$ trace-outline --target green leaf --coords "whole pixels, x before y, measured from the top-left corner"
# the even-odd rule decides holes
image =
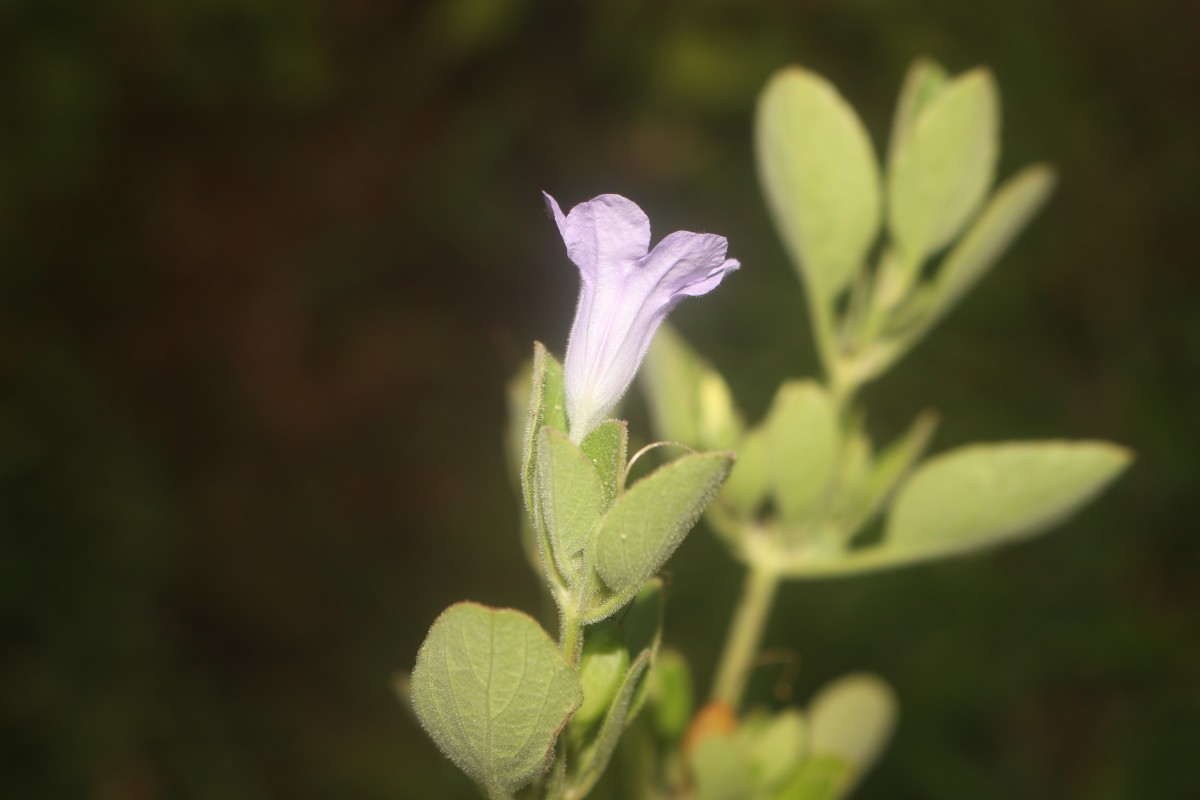
[[[657,653],[661,637],[663,601],[661,580],[656,578],[646,582],[637,596],[622,614],[588,627],[580,661],[580,674],[584,692],[584,704],[571,720],[570,726],[577,736],[582,736],[609,708],[633,660],[646,651],[653,658]],[[631,715],[636,712],[644,698],[639,697],[635,706],[630,708]]]
[[[636,713],[634,698],[643,684],[645,675],[652,659],[652,652],[644,649],[630,666],[623,679],[594,741],[580,756],[580,771],[572,786],[572,797],[584,797],[597,783],[608,765],[622,733]]]
[[[802,763],[796,775],[783,790],[772,796],[770,800],[837,800],[845,796],[853,778],[853,767],[843,759],[829,756],[815,756],[807,759]]]
[[[618,596],[635,590],[657,572],[681,542],[715,494],[728,474],[734,459],[729,453],[695,453],[683,456],[661,467],[632,486],[619,498],[602,520],[596,542],[596,569],[604,583]]]
[[[891,568],[969,552],[1034,536],[1065,520],[1099,493],[1124,470],[1133,457],[1127,449],[1104,442],[1049,442],[968,445],[925,462],[901,487],[893,504],[882,543],[846,553],[836,558],[789,565],[787,574],[799,578],[833,577]]]
[[[767,203],[792,260],[815,297],[825,304],[842,291],[860,268],[879,231],[880,216],[879,170],[870,139],[856,114],[830,83],[812,72],[794,67],[778,71],[769,81],[759,98],[755,132],[758,169]]]
[[[624,613],[614,620],[620,631],[624,645],[633,657],[648,649],[656,656],[661,642],[664,606],[663,579],[655,577],[645,582],[637,596]]]
[[[536,530],[542,527],[536,485],[538,475],[536,446],[537,435],[543,426],[549,426],[561,431],[567,430],[562,366],[548,352],[540,342],[535,342],[530,385],[530,393],[522,451],[521,485],[527,510]]]
[[[523,491],[525,480],[526,455],[525,451],[532,380],[532,361],[526,361],[508,383],[506,389],[508,420],[505,433],[506,459],[514,485]],[[542,570],[538,539],[529,513],[528,513],[521,518],[520,535],[522,546],[527,559],[536,573]]]
[[[1126,449],[1104,442],[1013,442],[962,447],[926,462],[901,488],[890,513],[883,546],[908,560],[973,550],[1011,540],[1032,536],[1062,521],[1086,504],[1123,471],[1132,457]]]
[[[600,778],[607,767],[622,733],[638,714],[649,692],[649,669],[655,663],[661,638],[663,604],[662,581],[656,578],[646,582],[633,602],[618,618],[607,620],[589,628],[584,647],[583,671],[586,709],[592,698],[588,689],[588,654],[593,632],[601,633],[604,639],[595,646],[601,661],[593,669],[598,690],[608,701],[603,721],[592,740],[577,756],[577,774],[572,780],[573,790],[569,797],[584,797]],[[610,669],[623,664],[614,681]],[[583,713],[582,708],[572,721],[572,728]],[[618,649],[623,655],[614,659],[614,654]]]
[[[889,165],[895,162],[897,152],[919,114],[942,89],[948,81],[948,74],[941,65],[930,59],[923,57],[914,61],[907,72],[899,97],[894,116],[888,154]]]
[[[682,738],[691,719],[694,702],[694,690],[690,670],[684,658],[677,650],[665,649],[660,654],[655,664],[651,678],[650,702],[655,730],[662,739],[671,742]]]
[[[774,789],[780,786],[796,769],[804,753],[807,741],[807,731],[803,715],[797,709],[785,709],[758,724],[744,723],[739,733],[746,745],[750,758],[752,772],[756,785],[768,789]]]
[[[814,381],[787,381],[778,390],[766,422],[771,480],[774,490],[776,506],[785,522],[792,524],[811,522],[824,504],[840,453],[840,433],[837,409],[830,395]]]
[[[719,496],[719,501],[740,517],[747,518],[756,515],[771,487],[772,478],[771,451],[768,430],[760,425],[746,432],[734,448],[737,455],[737,461]]]
[[[992,181],[998,149],[999,106],[994,80],[987,70],[977,69],[960,76],[940,91],[919,114],[898,148],[888,177],[889,228],[902,264],[918,264],[952,240],[976,213]]]
[[[606,509],[614,501],[622,483],[626,460],[626,454],[628,438],[627,423],[622,420],[609,420],[601,423],[586,436],[579,446],[580,450],[590,459],[600,479],[604,492]]]
[[[874,463],[861,503],[851,516],[850,527],[856,531],[875,515],[890,496],[897,485],[909,472],[924,453],[931,439],[938,422],[937,415],[931,412],[923,412],[914,422],[906,433],[882,452]]]
[[[695,780],[697,800],[746,800],[755,796],[755,789],[749,755],[735,735],[711,735],[699,740],[689,760]]]
[[[485,786],[493,798],[508,797],[546,766],[560,730],[584,699],[578,678],[544,630],[529,616],[513,610],[499,610],[472,603],[457,603],[445,611],[434,623],[418,653],[412,680],[412,698],[420,722],[441,750],[470,777]]]
[[[967,233],[950,252],[941,266],[935,280],[936,305],[933,311],[931,322],[941,317],[968,292],[1002,255],[1050,196],[1056,181],[1054,170],[1046,165],[1036,165],[1026,168],[1003,184],[994,194],[988,204]]]
[[[653,339],[640,374],[655,432],[663,439],[702,449],[732,449],[741,430],[743,423],[724,378],[706,361],[699,356],[669,325],[663,325]]]
[[[873,675],[859,673],[842,677],[821,689],[811,701],[808,712],[811,751],[815,756],[836,758],[852,766],[851,784],[864,774],[875,762],[891,735],[897,716],[897,704],[894,693],[886,683]]]
[[[872,446],[859,418],[852,423],[841,439],[840,456],[829,492],[828,512],[824,516],[840,531],[843,542],[851,536],[857,528],[853,523],[858,511],[864,503],[870,492],[870,482],[874,467]]]
[[[592,460],[562,432],[550,427],[543,427],[537,438],[537,464],[539,471],[538,485],[540,489],[539,504],[555,562],[559,570],[573,584],[577,581],[582,562],[581,555],[590,544],[597,525],[609,503],[605,488]]]
[[[645,357],[640,374],[641,383],[645,392],[653,429],[658,437],[664,440],[677,442],[693,447],[699,447],[698,416],[696,407],[697,389],[703,368],[699,357],[673,329],[669,324],[663,324],[653,339]]]
[[[584,732],[600,719],[610,706],[630,666],[631,660],[629,651],[623,643],[619,626],[603,622],[588,628],[580,657],[579,675],[584,697],[583,703],[570,721],[570,730]]]

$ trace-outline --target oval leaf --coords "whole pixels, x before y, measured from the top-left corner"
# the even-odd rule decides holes
[[[707,449],[732,449],[744,425],[724,378],[706,361],[702,358],[668,325],[664,325],[657,333],[649,349],[640,374],[654,428],[660,438],[693,447]]]
[[[608,420],[601,423],[589,433],[579,445],[579,449],[590,459],[603,486],[605,499],[605,509],[615,499],[625,468],[628,437],[627,424],[624,420]]]
[[[994,80],[988,71],[980,69],[964,74],[939,91],[919,115],[897,150],[894,162],[889,165],[888,192],[889,229],[903,265],[919,264],[954,238],[974,215],[986,195],[993,178],[998,148],[999,106]]]
[[[578,557],[590,543],[592,535],[608,503],[606,490],[592,460],[562,432],[545,426],[537,436],[537,456],[539,501],[555,562],[560,572],[574,583],[581,561]]]
[[[563,369],[561,365],[540,342],[535,342],[531,373],[529,398],[522,444],[521,485],[528,513],[535,528],[540,529],[542,525],[536,487],[538,472],[536,461],[536,447],[537,435],[543,426],[548,426],[561,430],[567,430]]]
[[[919,114],[947,83],[948,75],[942,66],[929,58],[922,57],[913,62],[908,71],[902,86],[894,116],[888,153],[888,164],[894,163],[898,150]]]
[[[738,459],[719,497],[719,501],[728,507],[735,515],[745,518],[753,517],[758,511],[770,489],[771,481],[770,449],[767,428],[760,426],[748,430],[740,439],[735,448]]]
[[[776,506],[785,522],[796,524],[811,522],[823,504],[839,458],[840,440],[838,413],[832,399],[826,391],[813,381],[788,381],[781,386],[773,402],[766,424],[772,485],[775,493]]]
[[[803,757],[807,743],[807,727],[803,716],[798,710],[787,708],[758,725],[751,725],[744,722],[739,734],[746,744],[757,783],[767,789],[774,789],[781,785],[795,770]]]
[[[696,453],[683,456],[661,467],[635,484],[620,497],[602,520],[596,543],[596,569],[605,584],[617,595],[634,590],[657,572],[681,542],[727,477],[734,459],[729,453]]]
[[[824,303],[838,294],[860,268],[878,232],[880,217],[879,169],[869,137],[857,115],[829,82],[809,71],[794,67],[779,71],[771,78],[759,99],[755,135],[759,175],[773,219],[793,261],[811,291]]]
[[[1065,519],[1095,496],[1128,465],[1131,455],[1126,449],[1104,442],[1016,442],[963,447],[928,461],[902,486],[889,517],[883,548],[896,554],[939,554],[966,551],[1036,534]]]
[[[1002,255],[1046,201],[1054,188],[1055,174],[1053,169],[1045,165],[1035,165],[1025,169],[1007,181],[998,189],[963,239],[950,251],[937,274],[933,320],[940,318],[972,287]]]
[[[487,787],[492,794],[506,796],[533,777],[545,766],[560,730],[583,700],[578,678],[544,630],[529,616],[513,610],[499,610],[472,603],[458,603],[446,610],[434,623],[420,649],[412,678],[412,698],[419,721],[441,750],[471,778]]]
[[[842,677],[821,689],[809,704],[810,750],[817,757],[833,757],[851,765],[854,771],[845,777],[851,784],[874,763],[889,739],[897,718],[897,704],[894,693],[884,681],[870,674],[860,673]]]

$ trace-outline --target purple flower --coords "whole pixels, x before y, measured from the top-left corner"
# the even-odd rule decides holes
[[[576,206],[565,216],[552,196],[544,194],[565,243],[569,257],[581,271],[581,290],[563,367],[570,438],[577,443],[607,417],[631,383],[656,331],[665,317],[683,297],[703,295],[716,287],[727,273],[739,267],[739,261],[726,258],[728,241],[719,235],[679,231],[666,236],[651,252],[649,219],[634,202],[614,194],[605,194]]]

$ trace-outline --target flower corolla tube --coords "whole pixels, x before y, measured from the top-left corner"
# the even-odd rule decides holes
[[[569,437],[577,443],[609,415],[631,383],[655,333],[667,314],[685,297],[703,295],[715,288],[727,274],[741,266],[737,260],[726,258],[728,241],[716,234],[679,231],[667,235],[650,251],[650,220],[636,204],[620,195],[606,194],[580,204],[564,215],[555,199],[545,193],[546,202],[556,222],[570,258],[580,271],[581,288],[563,365]]]

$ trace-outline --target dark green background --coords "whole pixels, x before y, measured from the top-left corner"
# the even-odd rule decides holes
[[[502,386],[537,337],[562,352],[578,281],[538,195],[546,188],[567,206],[609,190],[637,200],[661,235],[678,228],[720,231],[745,266],[714,294],[679,308],[677,326],[728,375],[743,406],[757,417],[778,381],[814,371],[802,300],[757,192],[750,143],[753,100],[771,71],[798,62],[829,76],[859,110],[880,146],[906,63],[926,52],[958,71],[983,62],[996,70],[1005,103],[1003,174],[1038,158],[1058,164],[1063,182],[1053,202],[998,270],[910,359],[868,391],[872,430],[886,438],[927,405],[944,412],[937,449],[976,439],[1108,437],[1138,450],[1137,465],[1096,505],[1049,538],[997,554],[858,580],[786,588],[767,643],[797,653],[796,698],[845,670],[871,668],[895,683],[904,703],[899,734],[861,798],[1200,798],[1200,510],[1196,481],[1200,396],[1200,61],[1194,52],[1200,5],[1140,0],[933,0],[589,2],[316,0],[6,0],[0,21],[0,797],[101,800],[474,797],[404,712],[389,689],[439,610],[460,598],[538,610],[538,582],[522,562],[516,534],[520,509],[504,473]],[[685,650],[706,680],[740,575],[702,528],[670,564],[669,641]]]

